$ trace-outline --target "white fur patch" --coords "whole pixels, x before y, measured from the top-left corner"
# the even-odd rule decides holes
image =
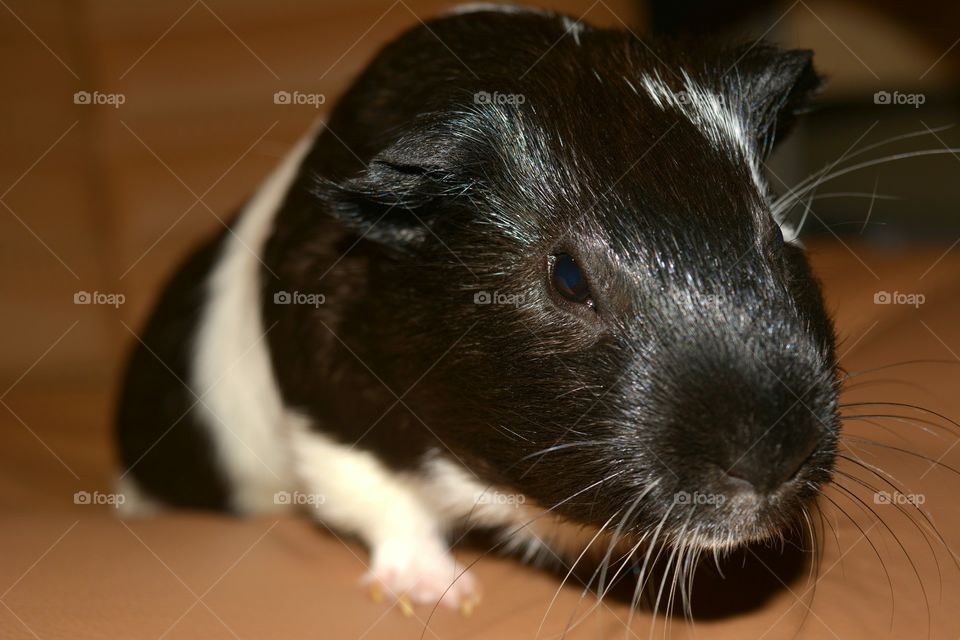
[[[785,242],[803,248],[804,246],[799,237],[799,230],[798,226],[789,223],[785,222],[778,222]]]
[[[572,36],[577,46],[581,46],[580,35],[585,29],[584,25],[578,21],[572,19],[567,16],[561,16],[561,21],[567,33]]]
[[[449,11],[446,15],[462,15],[483,12],[495,12],[507,14],[517,14],[528,13],[559,18],[567,34],[572,36],[576,45],[580,46],[580,36],[586,28],[582,23],[565,15],[558,15],[540,8],[517,5],[478,2],[461,5]]]
[[[746,123],[741,120],[725,102],[722,95],[712,92],[697,84],[686,71],[681,71],[684,87],[682,91],[674,91],[662,78],[658,70],[652,74],[644,74],[641,78],[641,84],[653,102],[662,109],[673,108],[684,115],[703,132],[710,142],[719,148],[735,151],[747,164],[752,178],[762,196],[766,191],[753,138]]]
[[[204,399],[195,409],[209,430],[220,466],[233,490],[233,507],[242,512],[272,511],[283,507],[274,500],[275,493],[291,486],[290,462],[284,442],[283,426],[286,416],[270,361],[260,309],[262,265],[258,257],[271,228],[273,220],[314,138],[313,133],[304,138],[269,177],[243,211],[232,233],[226,239],[222,254],[207,284],[208,297],[195,343],[195,358],[190,383],[195,393]]]
[[[342,531],[358,535],[372,547],[396,538],[419,540],[435,540],[443,537],[440,521],[407,483],[388,469],[370,452],[339,443],[311,428],[309,417],[290,415],[288,434],[298,487],[306,494],[301,502],[323,523]]]
[[[416,603],[433,603],[440,601],[451,607],[472,607],[478,598],[476,581],[453,557],[448,548],[446,529],[453,514],[433,503],[419,489],[419,476],[395,473],[383,465],[374,454],[337,442],[311,428],[310,418],[292,415],[288,421],[290,442],[299,488],[292,501],[305,508],[323,525],[361,538],[370,547],[371,563],[363,581],[381,595],[391,600],[404,596]]]
[[[536,8],[510,4],[502,4],[487,2],[477,2],[464,4],[456,7],[447,12],[447,15],[461,15],[482,12],[495,12],[511,14],[530,13],[547,14],[547,12]]]
[[[161,503],[145,493],[131,474],[127,474],[115,480],[115,493],[123,496],[123,500],[117,504],[118,515],[122,519],[129,519],[153,516],[160,512],[163,508]]]
[[[292,455],[302,496],[298,501],[323,524],[344,532],[356,534],[370,546],[376,559],[378,549],[415,547],[432,551],[427,555],[437,555],[436,550],[445,547],[444,540],[454,533],[472,527],[500,530],[505,542],[503,549],[521,552],[528,560],[538,556],[550,560],[556,554],[579,552],[596,529],[567,522],[546,512],[521,495],[485,484],[459,465],[439,456],[428,458],[420,470],[401,473],[390,471],[372,453],[337,442],[311,428],[307,417],[288,420]]]

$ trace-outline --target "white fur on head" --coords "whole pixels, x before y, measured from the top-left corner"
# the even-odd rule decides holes
[[[736,153],[747,163],[751,176],[761,195],[765,194],[765,184],[760,169],[760,163],[754,140],[749,131],[748,125],[740,119],[725,101],[722,95],[711,91],[697,84],[686,71],[681,71],[684,87],[682,91],[674,91],[663,79],[658,71],[654,71],[653,75],[645,74],[641,77],[641,84],[653,102],[662,109],[673,108],[687,117],[716,147]]]

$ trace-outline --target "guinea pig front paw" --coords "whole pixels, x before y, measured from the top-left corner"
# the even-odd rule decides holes
[[[372,599],[376,602],[396,602],[405,616],[412,616],[414,604],[434,605],[438,602],[448,607],[459,610],[464,616],[469,616],[480,600],[478,585],[474,577],[455,561],[451,554],[440,541],[425,542],[421,541],[392,540],[377,545],[372,552],[372,567],[364,577],[362,583],[367,586]]]

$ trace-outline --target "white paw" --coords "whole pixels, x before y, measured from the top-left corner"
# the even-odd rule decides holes
[[[398,602],[402,612],[406,615],[412,615],[414,604],[434,605],[439,602],[448,607],[458,609],[465,615],[469,615],[480,599],[478,586],[472,575],[456,562],[444,546],[436,541],[421,541],[393,540],[377,545],[372,552],[372,567],[362,581],[368,586],[372,598],[376,601]]]

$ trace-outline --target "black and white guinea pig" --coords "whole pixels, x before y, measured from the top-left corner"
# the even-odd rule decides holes
[[[820,84],[808,51],[784,51],[762,43],[730,47],[642,41],[627,31],[592,28],[564,16],[503,6],[460,11],[415,27],[384,48],[339,101],[325,125],[303,140],[241,210],[229,229],[194,254],[167,286],[129,365],[119,410],[119,444],[127,512],[140,513],[160,505],[223,509],[246,514],[305,507],[324,525],[362,539],[371,551],[369,583],[401,601],[473,606],[480,587],[454,560],[449,546],[467,529],[479,528],[500,536],[506,549],[576,558],[594,540],[596,549],[641,554],[649,547],[719,551],[780,534],[795,523],[832,473],[838,429],[835,333],[795,231],[773,215],[763,161]]]

